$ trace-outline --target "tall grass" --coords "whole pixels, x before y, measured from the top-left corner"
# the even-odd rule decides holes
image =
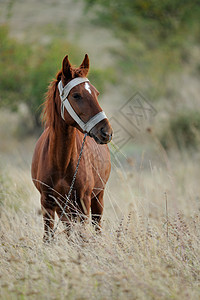
[[[0,185],[1,201],[1,216],[0,220],[1,232],[1,268],[0,272],[1,282],[1,299],[198,299],[200,294],[199,285],[200,264],[199,259],[199,242],[200,232],[199,211],[200,207],[198,174],[199,170],[197,163],[199,156],[193,162],[186,153],[184,158],[175,153],[170,160],[171,164],[169,169],[160,161],[160,167],[156,166],[156,161],[152,160],[148,167],[144,165],[145,155],[141,158],[139,170],[131,164],[125,173],[114,162],[111,178],[105,194],[105,208],[102,235],[96,235],[90,224],[82,228],[79,224],[75,225],[69,239],[65,236],[61,225],[52,243],[48,245],[43,244],[42,240],[43,226],[40,212],[39,195],[33,187],[28,169],[6,163],[6,169],[1,169]]]

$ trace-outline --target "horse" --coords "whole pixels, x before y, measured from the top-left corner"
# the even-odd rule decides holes
[[[67,55],[63,58],[61,70],[56,74],[56,79],[51,82],[48,88],[43,108],[43,121],[45,126],[42,134],[36,144],[33,156],[31,169],[32,179],[35,186],[40,193],[41,198],[41,209],[43,217],[44,227],[43,241],[48,241],[54,236],[55,214],[57,214],[65,226],[65,231],[69,234],[73,223],[78,220],[82,223],[87,223],[91,212],[91,219],[96,231],[101,231],[101,223],[104,205],[103,199],[105,187],[109,177],[111,169],[110,152],[107,144],[112,140],[112,128],[105,114],[99,104],[97,98],[99,94],[98,90],[92,85],[86,77],[89,71],[89,56],[86,54],[81,65],[77,68],[71,65]],[[65,198],[70,188],[76,168],[84,137],[86,133],[85,143],[70,199]],[[65,204],[67,200],[67,207]]]

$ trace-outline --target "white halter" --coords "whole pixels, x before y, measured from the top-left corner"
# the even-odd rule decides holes
[[[88,122],[84,123],[76,113],[67,98],[72,88],[80,84],[85,82],[89,82],[90,81],[86,78],[79,77],[72,79],[63,89],[62,81],[58,82],[58,87],[60,95],[61,101],[61,115],[64,121],[64,108],[66,108],[66,109],[70,115],[77,123],[82,129],[85,132],[89,133],[92,128],[98,123],[103,120],[107,118],[105,113],[102,111],[93,116]]]

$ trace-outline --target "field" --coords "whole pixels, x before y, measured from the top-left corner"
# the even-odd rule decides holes
[[[200,298],[200,189],[199,175],[200,155],[200,145],[199,80],[199,61],[200,49],[198,39],[193,42],[192,37],[198,32],[195,25],[190,40],[178,48],[180,36],[176,36],[161,46],[161,41],[157,41],[158,47],[151,43],[148,32],[144,36],[148,46],[135,36],[132,40],[122,27],[115,35],[107,28],[96,25],[92,19],[95,15],[95,11],[91,11],[83,4],[96,1],[41,1],[20,1],[1,1],[0,6],[0,36],[3,41],[3,46],[0,50],[0,242],[0,299],[67,299],[71,300],[102,299],[150,299],[154,300],[167,299],[195,300]],[[33,151],[41,127],[37,127],[40,116],[37,110],[52,74],[61,66],[60,58],[68,51],[73,63],[80,63],[84,54],[88,52],[91,60],[91,72],[89,78],[101,92],[100,102],[108,117],[120,121],[123,126],[120,128],[113,125],[116,134],[113,139],[116,147],[110,144],[112,166],[111,175],[105,191],[105,206],[101,234],[97,234],[90,223],[84,226],[74,224],[72,234],[67,238],[60,223],[54,239],[50,244],[43,243],[43,224],[39,194],[32,183],[30,169]],[[120,142],[128,137],[124,135],[122,127],[126,128],[125,134],[133,134],[133,125],[121,113],[125,102],[139,91],[140,96],[145,94],[147,101],[142,103],[154,110],[153,118],[142,119],[139,130],[134,132],[135,138],[121,146]],[[130,101],[126,107],[132,107]],[[107,20],[102,17],[102,24]],[[169,43],[175,44],[171,49]]]
[[[112,162],[112,172],[105,196],[105,207],[102,236],[96,235],[89,224],[83,229],[78,225],[74,227],[73,233],[69,240],[65,236],[60,225],[54,241],[48,245],[43,244],[42,239],[43,230],[42,217],[40,211],[39,195],[33,186],[30,176],[30,159],[35,140],[30,138],[21,143],[13,137],[1,145],[1,226],[1,299],[197,299],[199,295],[199,275],[200,269],[199,254],[199,237],[200,233],[199,224],[200,195],[198,156],[191,158],[187,153],[180,155],[173,153],[166,163],[166,155],[159,146],[155,146],[160,162],[156,159],[149,161],[144,151],[139,154],[139,168],[131,161],[122,167],[120,166],[121,154]],[[1,129],[5,125],[8,115],[4,112],[1,123]],[[79,231],[84,235],[84,239],[80,238]],[[14,118],[10,118],[14,124]],[[10,143],[14,143],[14,148]]]

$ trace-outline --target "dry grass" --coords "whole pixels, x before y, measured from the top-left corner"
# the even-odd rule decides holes
[[[62,233],[56,235],[55,241],[48,245],[42,243],[43,226],[40,211],[39,195],[33,186],[30,176],[30,160],[33,149],[33,141],[16,141],[13,137],[16,131],[18,117],[4,112],[0,116],[0,255],[0,281],[1,299],[116,299],[200,299],[200,249],[199,245],[200,237],[200,194],[199,171],[200,159],[199,155],[179,154],[175,153],[168,159],[161,149],[154,145],[153,156],[149,155],[149,151],[144,153],[138,150],[136,162],[122,163],[124,170],[117,160],[113,160],[111,178],[106,192],[103,231],[102,236],[97,236],[89,225],[84,229],[85,241],[79,237],[78,232],[84,230],[76,226],[69,241]],[[78,42],[82,47],[83,54],[90,49],[91,61],[96,62],[97,66],[112,65],[114,56],[106,51],[109,47],[121,47],[120,43],[105,30],[93,28],[79,17],[82,12],[82,5],[78,3],[74,6],[74,1],[67,1],[68,10],[63,9],[63,1],[58,1],[58,7],[53,3],[49,6],[48,1],[15,1],[10,19],[10,26],[12,34],[23,40],[40,41],[45,44],[50,41],[52,28],[47,25],[57,15],[61,26],[67,31],[67,39],[71,42]],[[162,117],[156,117],[158,129],[171,113],[184,106],[196,109],[199,104],[199,80],[189,79],[184,76],[178,87],[181,101],[177,101],[176,93],[173,101],[160,101],[156,108]],[[113,102],[106,100],[115,99],[115,108],[124,97],[123,93],[119,90],[112,90],[104,96],[106,111],[113,112]],[[1,22],[5,22],[7,13],[7,4],[1,2]],[[172,76],[172,83],[168,90],[177,90],[177,83]],[[57,233],[62,231],[61,225]],[[134,145],[133,150],[138,146]]]
[[[156,168],[156,161],[152,160],[150,166],[143,167],[142,162],[139,169],[131,165],[126,171],[119,168],[117,161],[113,161],[113,169],[111,179],[106,194],[106,205],[103,224],[104,230],[101,236],[96,235],[90,225],[83,229],[76,225],[69,241],[63,233],[56,235],[55,241],[48,245],[42,244],[42,217],[39,211],[39,197],[32,184],[29,172],[26,168],[6,164],[6,169],[2,170],[0,186],[1,192],[1,216],[0,220],[1,232],[1,267],[0,271],[2,299],[198,299],[200,294],[199,279],[200,272],[199,251],[200,223],[199,219],[200,199],[199,170],[198,165],[199,157],[195,157],[193,162],[187,154],[184,158],[174,154],[170,160],[167,168],[161,160]],[[84,231],[85,239],[81,239],[78,233]],[[145,160],[145,155],[142,155],[141,162]],[[57,233],[62,231],[61,225]]]

